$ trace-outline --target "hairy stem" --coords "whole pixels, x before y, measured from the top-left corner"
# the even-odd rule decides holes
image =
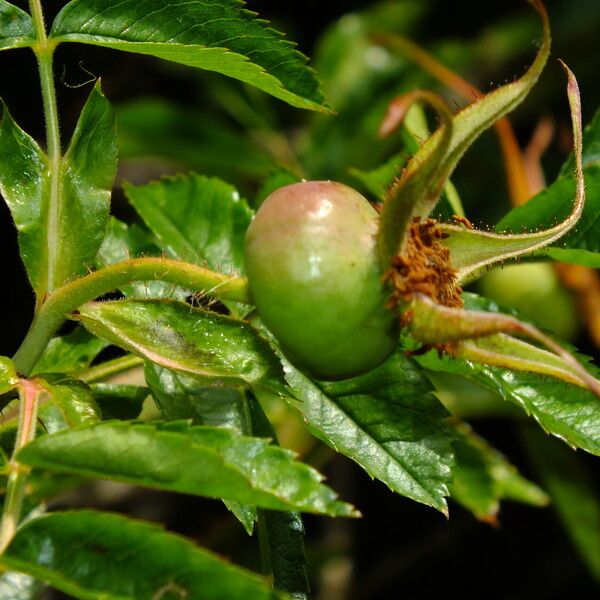
[[[22,379],[20,389],[20,400],[19,421],[16,441],[12,457],[9,466],[10,472],[8,480],[4,506],[0,523],[0,553],[4,552],[14,535],[20,519],[27,476],[30,469],[19,463],[14,459],[19,450],[34,438],[37,419],[37,402],[39,390],[33,382]]]
[[[195,291],[202,291],[207,295],[221,299],[250,303],[246,279],[228,276],[191,264],[175,260],[162,258],[138,258],[117,263],[66,284],[51,294],[35,316],[31,326],[17,353],[13,357],[14,363],[19,373],[26,375],[30,373],[48,343],[64,321],[67,315],[88,301],[135,281],[151,281],[155,280],[173,283]]]
[[[46,249],[46,264],[45,283],[42,287],[36,303],[36,311],[40,308],[46,294],[52,291],[56,286],[54,269],[58,260],[57,251],[60,245],[57,238],[61,206],[61,147],[59,121],[53,73],[53,58],[55,43],[47,38],[43,14],[40,0],[30,0],[29,5],[36,34],[37,42],[33,47],[38,64],[44,111],[46,130],[50,177],[50,191],[48,202],[47,224],[45,245]]]

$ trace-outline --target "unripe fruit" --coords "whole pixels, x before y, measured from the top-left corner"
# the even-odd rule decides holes
[[[284,352],[293,363],[322,379],[341,379],[365,372],[383,362],[396,346],[398,339],[397,321],[392,312],[385,308],[386,295],[376,257],[375,240],[378,224],[378,214],[365,198],[353,189],[336,182],[320,181],[292,184],[275,191],[262,204],[248,230],[245,243],[245,257],[250,289],[259,315],[280,343]]]

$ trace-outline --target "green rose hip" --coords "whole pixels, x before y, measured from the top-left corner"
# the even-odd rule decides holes
[[[259,315],[280,343],[284,352],[293,363],[321,379],[342,379],[365,372],[383,362],[396,346],[398,337],[397,320],[391,311],[385,308],[386,294],[375,254],[375,238],[378,226],[378,214],[365,198],[353,189],[336,182],[318,181],[293,184],[277,190],[264,201],[248,230],[245,243],[245,256],[250,289]]]

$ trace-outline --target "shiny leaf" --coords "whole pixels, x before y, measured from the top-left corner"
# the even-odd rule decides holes
[[[41,376],[37,376],[30,380],[37,393],[38,410],[37,415],[39,434],[52,433],[80,426],[91,425],[100,421],[101,415],[90,388],[81,381],[69,378],[61,374],[52,373]],[[4,417],[0,423],[0,446],[10,452],[14,444],[18,423],[18,400],[5,411]]]
[[[306,58],[278,33],[255,18],[255,14],[243,8],[244,4],[239,0],[223,0],[217,3],[206,0],[193,0],[183,3],[172,0],[72,0],[59,13],[52,26],[51,37],[58,41],[79,42],[149,55],[191,66],[219,72],[250,84],[297,107],[322,110],[324,98],[312,71],[306,67]]]
[[[116,171],[116,141],[112,109],[96,84],[81,114],[68,151],[61,164],[61,194],[51,200],[48,160],[36,142],[18,127],[4,106],[0,132],[0,190],[8,205],[19,234],[19,246],[29,277],[39,299],[91,266],[102,240],[108,219],[110,191]]]
[[[448,414],[432,393],[432,388],[413,361],[397,352],[381,366],[362,376],[336,383],[319,383],[311,381],[290,365],[286,365],[286,378],[294,396],[288,400],[302,416],[313,434],[338,451],[353,459],[373,477],[379,479],[396,492],[446,512],[446,502],[444,498],[448,493],[453,457],[451,446],[452,433],[444,421]]]
[[[92,335],[82,327],[78,327],[69,334],[53,338],[49,343],[33,371],[32,374],[51,372],[67,373],[87,368],[95,357],[107,346],[106,342]]]
[[[93,333],[139,356],[166,368],[217,382],[263,386],[276,390],[283,390],[282,370],[279,362],[269,346],[250,325],[242,321],[192,307],[179,302],[163,300],[151,300],[145,301],[125,300],[119,301],[89,303],[80,308],[77,318]]]
[[[241,436],[221,428],[194,426],[181,422],[159,426],[121,422],[108,422],[89,427],[38,438],[22,449],[18,455],[20,462],[52,471],[119,481],[153,488],[225,499],[281,510],[297,510],[341,516],[353,516],[354,510],[351,506],[337,500],[334,491],[320,483],[321,475],[309,466],[294,461],[291,453],[269,444],[268,440]]]
[[[265,600],[279,597],[258,576],[226,562],[182,537],[166,532],[159,527],[113,514],[85,511],[71,511],[43,516],[33,520],[21,527],[0,561],[2,565],[31,575],[76,598],[87,600],[137,600],[141,598],[191,598],[241,600]]]
[[[30,46],[35,43],[35,33],[31,19],[27,13],[6,1],[0,0],[0,50]]]
[[[38,295],[43,296],[47,290],[47,282],[46,265],[48,260],[46,242],[47,200],[49,192],[48,161],[38,144],[15,123],[6,106],[2,103],[2,118],[0,122],[0,191],[9,208],[18,233],[19,246],[21,257],[25,265],[31,284]]]

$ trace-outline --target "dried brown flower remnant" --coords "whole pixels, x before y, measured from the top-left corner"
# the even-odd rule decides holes
[[[390,267],[383,276],[383,281],[390,284],[392,292],[388,301],[388,308],[395,309],[400,305],[411,301],[415,293],[426,295],[438,304],[451,307],[461,307],[463,303],[460,296],[461,289],[457,282],[456,272],[450,265],[450,251],[439,242],[447,235],[442,232],[438,221],[431,219],[421,220],[415,217],[411,225],[404,253],[395,256]]]

